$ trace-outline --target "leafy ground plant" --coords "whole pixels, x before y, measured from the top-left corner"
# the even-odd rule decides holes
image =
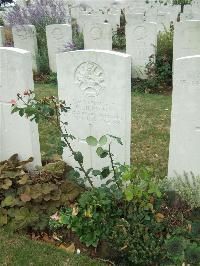
[[[160,188],[158,180],[154,178],[154,173],[151,169],[134,167],[134,168],[114,162],[110,142],[110,138],[122,145],[121,140],[115,136],[107,135],[102,136],[99,140],[92,136],[86,137],[86,142],[90,145],[96,148],[97,155],[101,158],[110,157],[110,164],[101,170],[89,169],[84,169],[84,158],[80,151],[74,151],[70,143],[74,138],[67,129],[67,122],[63,123],[61,119],[61,113],[70,111],[64,101],[59,101],[54,97],[47,97],[43,99],[38,99],[32,91],[25,91],[23,95],[18,94],[18,100],[24,104],[19,106],[13,103],[13,112],[18,112],[21,116],[25,115],[31,120],[38,122],[43,119],[53,124],[58,128],[63,139],[61,144],[61,148],[68,148],[79,165],[78,170],[73,169],[73,176],[77,182],[88,182],[90,188],[84,193],[80,197],[74,205],[67,208],[63,208],[52,217],[50,223],[52,229],[60,229],[65,228],[74,232],[78,235],[81,242],[88,246],[98,247],[102,241],[106,241],[111,250],[114,250],[117,255],[113,260],[120,260],[137,265],[155,265],[159,263],[170,263],[175,265],[190,261],[198,262],[199,238],[193,234],[198,231],[198,222],[190,221],[191,208],[186,205],[174,206],[171,207],[166,196],[166,192]],[[100,188],[95,188],[92,179],[94,175],[105,181]],[[172,244],[177,245],[174,253],[170,252]],[[178,243],[183,243],[183,240],[185,244],[179,247]],[[83,177],[78,173],[82,171]],[[105,150],[104,144],[108,144]]]
[[[13,230],[20,229],[44,230],[48,224],[49,216],[55,213],[55,211],[59,210],[61,206],[67,206],[77,198],[82,191],[82,189],[78,186],[65,178],[70,169],[61,161],[55,162],[42,167],[37,171],[30,173],[26,168],[27,164],[31,162],[33,157],[26,161],[19,161],[17,153],[8,160],[0,162],[0,226],[9,225]]]
[[[110,254],[112,254],[112,260],[123,265],[181,265],[184,263],[190,263],[197,266],[200,261],[199,254],[199,232],[200,221],[192,220],[191,207],[183,203],[170,204],[171,196],[162,190],[158,181],[153,178],[153,173],[151,169],[126,168],[118,177],[122,185],[120,187],[115,182],[115,189],[108,187],[93,188],[81,195],[76,204],[69,208],[63,208],[56,216],[51,218],[50,223],[51,229],[55,232],[71,230],[79,236],[80,241],[88,247],[92,246],[96,248],[103,242],[108,249],[107,256],[111,259]]]

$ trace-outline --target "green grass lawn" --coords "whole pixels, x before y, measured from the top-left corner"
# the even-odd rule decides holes
[[[150,94],[132,94],[132,133],[131,156],[131,160],[132,164],[150,166],[154,168],[156,176],[164,177],[167,173],[168,154],[169,138],[170,117],[171,109],[171,96]],[[40,124],[39,126],[42,158],[45,159],[52,157],[52,153],[56,157],[58,144],[60,140],[60,137],[56,129],[46,124]],[[57,89],[56,85],[36,84],[35,88],[37,95],[41,96],[41,97],[49,95],[57,95]]]
[[[106,264],[100,262],[96,260],[93,260],[85,256],[79,255],[70,255],[65,251],[57,248],[52,245],[37,241],[31,240],[24,236],[13,234],[7,231],[0,229],[0,265],[11,266],[102,266]]]

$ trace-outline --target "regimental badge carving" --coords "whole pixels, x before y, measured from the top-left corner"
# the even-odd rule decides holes
[[[134,36],[136,36],[136,40],[141,40],[145,38],[146,38],[146,28],[142,26],[139,26],[135,28],[134,31]]]
[[[63,33],[61,29],[57,28],[53,29],[51,33],[52,33],[53,38],[56,38],[54,39],[59,40],[63,38]]]
[[[98,26],[96,26],[98,25],[94,26],[90,29],[90,33],[91,39],[96,40],[103,38],[102,37],[102,33],[103,35],[102,29]]]
[[[75,72],[75,81],[83,93],[87,96],[95,97],[96,96],[100,95],[105,89],[105,75],[103,70],[100,66],[93,62],[84,62],[78,66]]]

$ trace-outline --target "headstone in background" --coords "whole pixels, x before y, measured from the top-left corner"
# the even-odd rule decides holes
[[[72,43],[72,32],[71,25],[65,24],[52,24],[54,25],[50,25],[46,26],[47,45],[48,49],[49,63],[50,68],[52,72],[57,72],[56,63],[56,54],[63,52],[64,52],[69,44]]]
[[[27,51],[31,52],[33,70],[37,71],[37,57],[38,51],[37,42],[36,31],[35,26],[31,25],[23,25],[21,26],[17,26],[12,28],[13,37],[14,45],[15,48],[23,49]]]
[[[147,77],[146,74],[146,66],[149,62],[151,56],[151,60],[154,61],[155,57],[157,41],[157,27],[156,23],[142,22],[144,23],[133,23],[135,24],[128,23],[126,26],[126,53],[131,55],[132,59],[132,77],[145,79]]]
[[[106,23],[85,23],[83,31],[84,37],[84,48],[87,49],[91,49],[108,50],[112,50],[112,27],[110,24]]]

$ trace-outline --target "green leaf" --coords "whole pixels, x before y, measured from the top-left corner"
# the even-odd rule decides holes
[[[14,206],[15,202],[15,198],[11,197],[13,196],[8,196],[1,202],[1,206],[4,207],[9,207]]]
[[[110,171],[109,167],[104,167],[101,173],[102,177],[105,178],[109,176],[110,172]]]
[[[88,145],[92,146],[96,146],[98,143],[97,139],[95,137],[91,136],[90,136],[86,138],[86,141]]]
[[[96,151],[97,155],[101,158],[103,158],[107,157],[108,153],[108,151],[103,149],[102,147],[98,147]]]
[[[99,140],[99,144],[102,146],[106,144],[107,142],[107,138],[105,134],[104,136],[102,136]]]
[[[19,111],[19,115],[22,117],[24,114],[24,109],[20,109]]]
[[[27,176],[26,174],[22,176],[18,182],[20,185],[23,185],[27,183],[29,176],[28,178],[28,174]]]
[[[111,135],[108,136],[114,139],[121,145],[123,145],[122,140],[121,142],[121,138]]]
[[[5,180],[4,178],[3,185],[0,187],[5,190],[9,189],[12,185],[12,181],[8,178],[6,178]]]
[[[79,178],[80,177],[80,173],[77,171],[73,169],[71,171],[70,169],[69,176],[71,178]]]
[[[99,170],[93,170],[92,173],[95,177],[96,176],[101,175],[101,171]]]
[[[134,195],[133,192],[132,185],[131,185],[127,187],[124,192],[125,192],[126,199],[127,201],[131,201],[132,200]]]
[[[73,154],[75,161],[76,161],[81,164],[83,163],[83,157],[82,153],[78,151],[79,152],[74,152]]]
[[[122,180],[124,181],[128,181],[131,180],[131,175],[130,171],[126,171],[122,176]]]
[[[2,208],[0,208],[0,226],[6,225],[8,221],[7,212],[7,210]]]

